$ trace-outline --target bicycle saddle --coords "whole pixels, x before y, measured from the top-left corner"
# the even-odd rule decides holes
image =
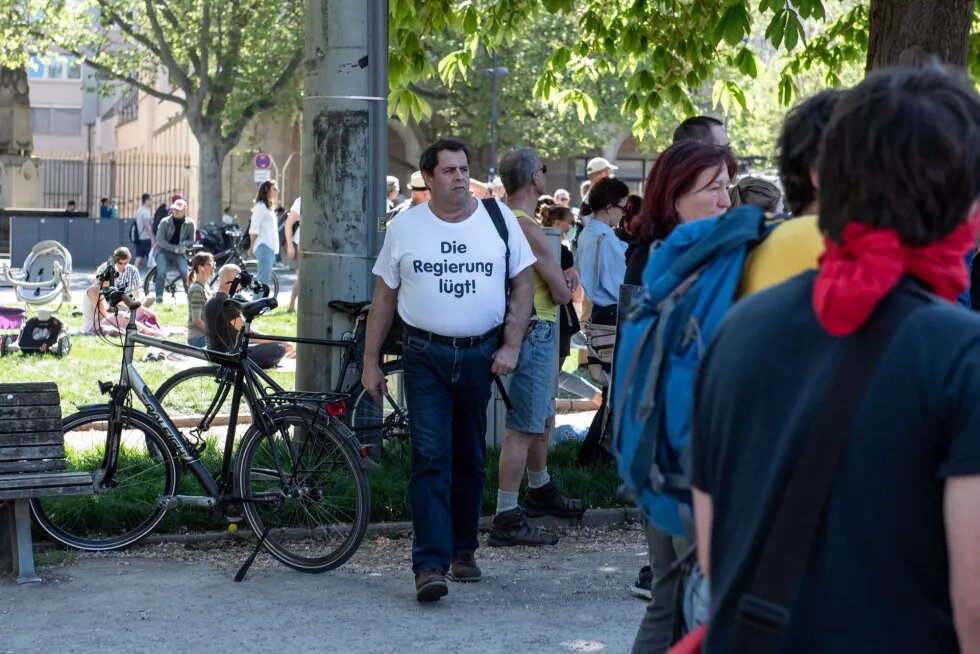
[[[360,314],[364,308],[369,306],[371,303],[370,301],[354,302],[350,302],[339,300],[335,300],[328,303],[328,307],[332,309],[346,313],[352,316],[356,316]]]
[[[242,313],[245,320],[250,321],[255,317],[277,307],[278,303],[277,298],[269,297],[248,302],[234,298],[228,298],[224,300],[224,306],[229,306],[237,308]]]

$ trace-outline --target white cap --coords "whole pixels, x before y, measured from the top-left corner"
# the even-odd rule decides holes
[[[503,184],[500,177],[496,176],[492,179],[491,183],[491,187],[494,188],[502,188]]]
[[[408,188],[413,191],[426,191],[428,189],[420,171],[416,171],[411,175]]]
[[[587,174],[591,175],[592,174],[607,169],[613,171],[618,170],[618,166],[613,165],[606,159],[602,157],[597,157],[590,160],[587,165]]]
[[[181,211],[187,211],[187,202],[183,199],[177,199],[172,203],[171,209]]]

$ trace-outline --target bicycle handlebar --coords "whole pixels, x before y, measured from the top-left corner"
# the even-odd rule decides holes
[[[232,281],[229,291],[229,296],[233,296],[242,288],[248,289],[255,293],[265,297],[269,296],[269,287],[258,281],[249,273],[245,270],[241,270]]]

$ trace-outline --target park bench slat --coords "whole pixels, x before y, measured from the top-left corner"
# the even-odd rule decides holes
[[[5,461],[16,461],[65,458],[65,451],[63,445],[52,445],[50,446],[4,447],[0,446],[0,462]]]
[[[29,433],[50,431],[62,433],[62,421],[60,416],[54,417],[34,417],[23,419],[4,419],[4,415],[0,414],[0,445],[7,440],[7,434],[25,433]]]
[[[51,406],[60,404],[60,399],[57,392],[46,392],[19,394],[11,392],[1,387],[7,385],[0,385],[0,411],[3,411],[6,407],[21,406],[27,406],[31,407],[42,406]]]
[[[0,447],[8,447],[34,445],[61,445],[63,442],[63,433],[59,430],[44,431],[31,433],[24,432],[5,434],[0,431]]]
[[[54,474],[37,473],[15,474],[0,474],[0,488],[4,489],[15,488],[24,488],[66,485],[87,484],[91,485],[92,477],[90,472],[63,472]]]
[[[76,495],[91,494],[93,489],[91,479],[87,484],[77,484],[69,486],[47,487],[28,489],[13,489],[7,490],[0,488],[0,500],[17,500],[60,495]]]
[[[19,420],[29,418],[61,418],[61,412],[60,405],[54,404],[45,406],[9,406],[0,408],[0,422],[8,420]]]
[[[57,394],[58,390],[57,385],[53,382],[25,382],[21,383],[4,383],[0,384],[0,394],[15,393],[22,394],[27,393],[48,392]]]
[[[67,462],[63,459],[50,459],[48,460],[20,461],[5,462],[0,460],[0,474],[14,472],[36,472],[65,470],[67,467]]]

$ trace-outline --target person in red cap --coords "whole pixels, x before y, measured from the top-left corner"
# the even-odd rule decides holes
[[[694,399],[691,465],[699,559],[711,587],[710,621],[702,651],[708,654],[728,652],[927,652],[937,654],[980,651],[980,404],[980,316],[954,304],[968,282],[964,258],[976,246],[980,185],[980,96],[964,74],[933,65],[918,69],[898,68],[874,72],[838,102],[822,139],[818,166],[819,226],[827,241],[819,267],[738,302],[712,339],[700,368]]]

